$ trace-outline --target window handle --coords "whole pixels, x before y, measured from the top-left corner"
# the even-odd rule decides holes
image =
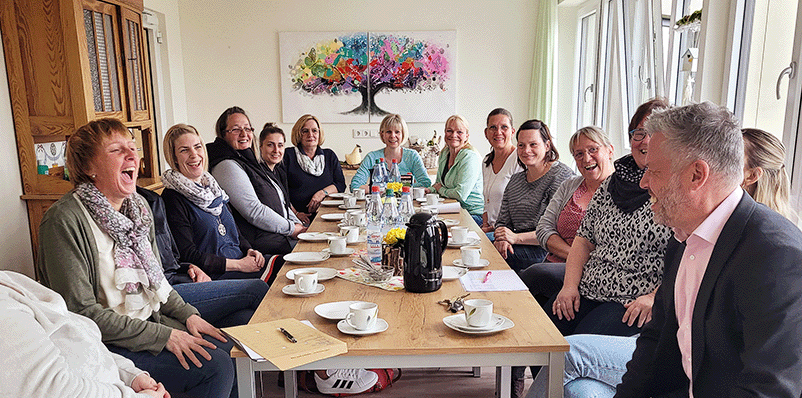
[[[652,78],[648,77],[644,80],[643,75],[643,67],[641,64],[638,69],[638,77],[641,82],[641,83],[645,85],[647,90],[651,90],[651,79]]]
[[[792,61],[789,66],[782,70],[778,78],[776,86],[776,97],[779,101],[781,99],[780,88],[780,84],[783,76],[787,74],[789,78],[789,80],[795,78],[795,70],[796,62]]]
[[[594,84],[590,84],[583,92],[583,102],[587,103],[586,97],[586,95],[587,93],[589,89],[592,94],[593,92],[593,90]]]

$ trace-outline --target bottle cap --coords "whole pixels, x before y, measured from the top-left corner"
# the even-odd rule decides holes
[[[410,187],[408,186],[403,186],[402,189],[402,193],[409,193],[410,191]]]
[[[374,192],[377,193],[379,192],[379,187],[376,185],[375,185],[371,187],[371,192],[374,193]]]
[[[390,188],[387,188],[386,191],[386,196],[393,196],[394,194],[394,190]]]
[[[397,159],[392,159],[392,163],[397,163]]]
[[[384,162],[385,159],[384,158],[380,158],[380,161],[383,162]]]

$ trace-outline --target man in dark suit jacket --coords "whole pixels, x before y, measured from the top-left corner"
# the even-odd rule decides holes
[[[667,248],[663,283],[656,294],[652,318],[637,341],[637,347],[615,397],[693,396],[697,398],[718,397],[800,397],[802,393],[802,232],[787,219],[751,199],[739,186],[742,179],[743,145],[737,120],[725,109],[709,103],[701,103],[653,114],[645,127],[652,136],[647,157],[648,169],[640,185],[650,190],[656,221],[672,227],[676,238]]]

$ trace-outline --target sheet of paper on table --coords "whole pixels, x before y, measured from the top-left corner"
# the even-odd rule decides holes
[[[295,319],[287,318],[279,320],[249,325],[238,326],[222,329],[225,333],[241,344],[242,349],[253,359],[258,361],[260,357],[270,362],[282,371],[290,369],[319,360],[339,355],[347,352],[347,343],[325,334],[314,328],[306,325]],[[278,330],[280,327],[285,329],[296,339],[297,343],[290,342],[284,334]],[[256,357],[252,356],[252,351]]]
[[[488,291],[515,291],[528,290],[527,287],[513,270],[494,270],[490,271],[469,271],[459,279],[466,292]],[[492,273],[488,276],[488,272]]]
[[[446,214],[459,213],[461,208],[460,202],[453,202],[451,203],[444,203],[433,205],[428,205],[424,204],[420,207],[423,209],[428,208],[432,208],[437,209],[439,214]]]

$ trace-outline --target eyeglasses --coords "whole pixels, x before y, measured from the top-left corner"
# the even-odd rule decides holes
[[[641,128],[637,128],[633,130],[628,133],[633,141],[638,142],[642,141],[647,136],[651,137],[651,133],[647,132],[645,129]]]
[[[598,153],[600,149],[600,146],[592,146],[585,148],[585,152],[584,153],[582,149],[578,149],[574,151],[573,156],[575,160],[580,160],[584,158],[585,154],[586,153],[592,156]]]
[[[250,127],[246,127],[242,128],[240,127],[236,127],[228,130],[223,131],[226,133],[232,132],[238,135],[242,133],[243,131],[248,133],[252,133],[254,132],[254,128]]]

